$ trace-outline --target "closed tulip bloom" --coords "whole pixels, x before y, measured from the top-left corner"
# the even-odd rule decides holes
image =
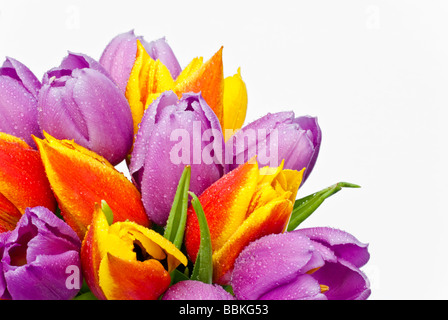
[[[82,244],[81,255],[83,271],[87,284],[96,297],[100,299],[119,300],[155,300],[166,291],[171,282],[170,273],[180,264],[187,265],[187,258],[169,241],[153,230],[144,227],[136,223],[128,221],[122,222],[116,222],[110,225],[100,206],[96,205],[92,222]]]
[[[63,61],[60,67],[50,70],[45,74],[42,87],[39,94],[38,105],[38,119],[40,128],[58,139],[72,139],[77,143],[99,154],[115,165],[125,159],[132,146],[133,140],[133,130],[132,117],[129,105],[125,97],[108,75],[104,68],[99,63],[87,56],[70,53]]]
[[[255,161],[244,164],[224,176],[209,187],[200,195],[199,199],[204,211],[210,231],[210,235],[213,252],[213,282],[220,284],[228,284],[235,260],[243,249],[251,242],[268,234],[284,232],[289,221],[297,191],[300,184],[303,171],[285,170],[280,166],[276,168],[265,167],[260,169]],[[185,243],[187,252],[191,261],[196,261],[198,251],[201,240],[199,225],[193,207],[190,207],[187,214],[187,222],[185,232]]]
[[[0,132],[0,232],[14,229],[20,217],[24,214],[27,207],[44,206],[54,212],[56,205],[56,201],[53,194],[38,152],[29,146],[22,139]]]
[[[0,234],[0,298],[16,300],[65,300],[73,298],[81,288],[82,280],[80,257],[81,242],[73,230],[62,220],[57,217],[54,213],[43,207],[28,208],[14,230]]]
[[[83,239],[86,231],[91,222],[95,203],[105,200],[114,211],[116,221],[130,220],[148,227],[151,223],[146,214],[138,191],[135,187],[122,173],[118,171],[104,158],[70,140],[59,140],[44,132],[45,139],[35,139],[45,171],[52,189],[58,202],[63,218],[76,232],[81,240]]]
[[[191,165],[191,177],[190,190],[199,195],[208,187],[222,176],[225,171],[222,158],[224,145],[222,132],[217,117],[199,94],[185,94],[180,100],[172,91],[167,91],[160,96],[146,111],[137,134],[133,151],[131,155],[130,170],[134,182],[141,192],[143,204],[151,220],[160,225],[165,225],[174,199],[179,180],[186,165]]]
[[[31,135],[41,136],[39,126],[37,120],[37,99],[41,84],[34,74],[24,65],[20,62],[12,58],[7,58],[0,69],[0,131],[6,133],[22,138],[30,146],[35,147]]]
[[[311,299],[322,300],[344,300],[367,299],[370,294],[370,285],[368,279],[360,269],[369,259],[368,245],[362,243],[350,234],[341,230],[324,227],[302,229],[277,235],[270,235],[262,238],[248,245],[237,259],[232,277],[232,287],[237,298],[241,300],[307,300]]]
[[[162,300],[235,300],[233,296],[228,292],[224,290],[221,286],[213,284],[207,284],[203,282],[199,281],[190,280],[186,280],[177,283],[173,285],[167,290],[163,296]]]
[[[260,166],[276,166],[284,160],[284,167],[288,169],[297,170],[305,169],[302,184],[306,181],[314,166],[317,159],[320,147],[322,134],[316,118],[308,116],[295,117],[294,112],[278,112],[280,113],[269,114],[247,125],[233,135],[226,143],[227,162],[230,170],[256,156]]]
[[[99,61],[115,81],[123,93],[125,93],[128,80],[136,58],[137,52],[137,39],[141,42],[152,59],[161,61],[168,69],[175,80],[181,71],[181,67],[172,50],[164,38],[149,42],[145,41],[142,36],[136,36],[133,30],[129,31],[115,36],[109,43],[104,50]]]

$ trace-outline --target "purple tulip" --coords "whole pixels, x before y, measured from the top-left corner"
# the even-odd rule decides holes
[[[73,298],[79,290],[82,283],[80,268],[80,252],[81,242],[73,230],[53,213],[44,207],[27,208],[14,230],[0,234],[0,298],[16,300],[64,300]]]
[[[140,40],[148,53],[154,60],[159,59],[168,69],[175,80],[181,71],[180,65],[171,48],[167,43],[164,38],[147,43],[141,36],[136,36],[133,30],[118,35],[112,39],[103,52],[99,61],[104,68],[106,69],[122,91],[124,94],[130,74],[130,73],[134,64],[137,50],[137,40]]]
[[[26,141],[31,146],[36,146],[31,136],[41,137],[39,126],[37,120],[37,98],[41,85],[40,81],[36,77],[25,65],[14,59],[10,58],[6,58],[5,62],[0,69],[0,131],[19,137]]]
[[[162,300],[234,300],[234,297],[228,292],[224,290],[222,286],[211,284],[207,284],[203,282],[191,280],[186,280],[177,283],[173,285],[167,290],[163,296]]]
[[[72,139],[77,143],[101,155],[114,165],[120,163],[127,155],[132,146],[133,138],[133,122],[130,107],[125,97],[108,75],[107,71],[97,62],[86,55],[70,53],[62,62],[60,67],[52,69],[44,75],[43,84],[39,94],[38,105],[38,121],[41,129],[58,139]]]
[[[311,172],[317,159],[321,142],[321,131],[317,122],[317,118],[306,116],[295,118],[293,112],[278,112],[280,113],[269,114],[249,124],[233,135],[226,143],[226,161],[229,165],[231,171],[241,164],[246,162],[257,154],[257,160],[260,166],[264,166],[268,165],[272,167],[278,166],[284,158],[284,169],[301,170],[306,167],[302,182],[303,184]]]
[[[191,177],[190,190],[199,195],[208,187],[222,176],[225,170],[222,157],[224,146],[223,136],[219,122],[215,114],[199,94],[184,94],[180,101],[174,92],[167,91],[152,103],[145,112],[136,137],[133,151],[131,156],[130,171],[134,182],[141,192],[143,204],[151,220],[160,225],[165,225],[169,214],[181,175],[186,165],[191,165]]]
[[[353,236],[343,231],[330,228],[323,227],[297,230],[281,234],[266,236],[248,245],[238,257],[232,276],[232,286],[237,299],[270,300],[294,300],[315,299],[344,300],[367,299],[370,294],[370,285],[368,279],[359,268],[369,261],[368,245],[361,243]]]

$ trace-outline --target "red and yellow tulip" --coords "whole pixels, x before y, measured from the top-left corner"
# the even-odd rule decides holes
[[[94,204],[105,200],[114,212],[116,221],[122,221],[129,220],[145,226],[150,226],[151,223],[144,209],[139,191],[135,187],[123,174],[118,171],[104,158],[70,140],[58,140],[44,132],[45,139],[35,138],[49,182],[59,204],[63,218],[75,231],[82,240],[89,225],[90,225],[94,210]]]
[[[25,211],[27,207],[43,206],[54,212],[56,206],[56,202],[48,181],[38,152],[30,147],[26,142],[19,138],[5,133],[0,133],[0,232],[14,229],[16,224]]]
[[[170,273],[180,264],[187,265],[188,261],[184,254],[180,251],[169,241],[153,230],[144,227],[134,222],[128,221],[109,224],[100,206],[96,205],[92,222],[84,239],[81,250],[81,259],[83,274],[89,287],[98,299],[123,300],[151,300],[156,299],[167,290],[171,282]]]
[[[194,58],[186,68],[180,74],[174,81],[168,68],[159,60],[153,60],[138,39],[137,42],[137,50],[135,62],[128,81],[125,94],[131,107],[134,123],[134,133],[136,133],[145,109],[164,91],[172,90],[181,98],[183,93],[192,92],[201,93],[204,99],[215,113],[221,124],[223,132],[227,129],[237,130],[241,127],[245,119],[247,106],[247,94],[246,87],[239,72],[231,77],[223,78],[222,46],[205,64],[202,57]]]
[[[283,163],[277,168],[264,167],[260,169],[255,161],[251,160],[224,176],[203,192],[199,199],[202,205],[209,226],[213,253],[213,281],[220,284],[227,284],[234,262],[243,248],[252,241],[269,234],[284,232],[290,217],[298,188],[301,182],[303,171],[283,170]],[[195,261],[200,242],[200,234],[198,222],[194,210],[190,206],[188,216],[185,234],[186,249],[190,260]]]

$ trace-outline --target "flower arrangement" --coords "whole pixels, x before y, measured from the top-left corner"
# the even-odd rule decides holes
[[[318,157],[322,134],[316,118],[285,111],[265,115],[244,126],[248,99],[246,86],[239,70],[232,76],[224,77],[221,47],[208,61],[196,57],[183,69],[165,39],[148,42],[131,31],[112,38],[98,61],[86,55],[70,52],[58,66],[45,73],[41,82],[23,63],[7,57],[0,72],[0,299],[32,299],[207,300],[367,299],[370,293],[369,281],[360,268],[369,261],[368,246],[347,232],[329,227],[298,228],[327,198],[346,187],[353,188],[358,185],[341,182],[305,197],[296,197],[300,188],[310,175]],[[123,162],[129,171],[129,178],[116,168]]]

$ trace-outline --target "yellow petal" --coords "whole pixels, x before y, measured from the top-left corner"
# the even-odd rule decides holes
[[[158,233],[133,222],[128,221],[124,222],[118,222],[113,224],[110,228],[112,233],[116,234],[123,241],[134,243],[135,241],[149,255],[154,259],[161,260],[167,258],[168,268],[168,272],[173,271],[181,263],[186,266],[188,262],[185,255],[175,247],[175,245]],[[112,248],[109,251],[119,258],[126,259]]]
[[[247,94],[247,89],[245,84],[241,77],[240,68],[239,68],[237,73],[230,77],[225,78],[224,83],[223,108],[223,131],[230,130],[227,132],[231,132],[240,129],[244,123],[246,115],[248,99]],[[226,142],[229,137],[230,136],[226,136],[225,138]]]
[[[134,134],[137,133],[138,125],[141,121],[145,108],[161,93],[165,91],[170,90],[174,87],[174,82],[168,69],[165,65],[158,60],[153,60],[149,55],[139,40],[137,40],[137,50],[135,62],[130,74],[129,80],[126,89],[125,95],[130,105],[134,123]]]
[[[291,170],[288,169],[282,170],[281,174],[285,180],[286,182],[286,187],[285,191],[287,191],[291,192],[291,194],[289,198],[292,202],[294,202],[297,194],[298,188],[299,188],[302,181],[303,175],[305,169],[304,167],[301,171]]]

